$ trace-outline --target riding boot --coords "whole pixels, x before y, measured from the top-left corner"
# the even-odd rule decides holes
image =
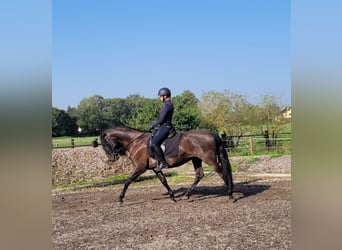
[[[168,166],[168,164],[166,162],[165,157],[162,150],[161,150],[160,146],[156,145],[154,145],[152,146],[155,153],[155,158],[158,162],[158,164],[156,168],[155,169],[156,171],[160,171],[164,168],[167,168]]]
[[[159,165],[155,168],[153,168],[155,169],[153,170],[160,171],[165,168],[168,168],[168,163],[167,165],[166,161],[161,161],[157,164]]]

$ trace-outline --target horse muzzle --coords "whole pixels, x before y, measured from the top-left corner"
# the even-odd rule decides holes
[[[108,164],[110,162],[116,162],[119,158],[119,154],[117,153],[110,153],[112,154],[107,154],[108,160],[107,159]]]

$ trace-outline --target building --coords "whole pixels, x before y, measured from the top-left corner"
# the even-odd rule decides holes
[[[292,118],[291,117],[291,107],[287,106],[283,108],[282,108],[280,112],[282,117],[288,119]]]

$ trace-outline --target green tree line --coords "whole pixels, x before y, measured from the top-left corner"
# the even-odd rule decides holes
[[[258,127],[260,133],[264,129],[277,134],[281,125],[290,122],[280,116],[282,105],[276,97],[267,95],[261,97],[257,104],[252,104],[248,102],[246,97],[238,94],[235,94],[227,90],[222,92],[211,91],[203,93],[199,100],[191,91],[187,90],[180,95],[174,96],[173,100],[175,108],[173,123],[178,131],[185,131],[193,129],[206,129],[230,135],[242,135],[249,132],[256,132],[251,130]],[[157,119],[160,110],[163,104],[158,98],[152,99],[135,94],[124,98],[104,98],[98,95],[84,98],[81,100],[77,107],[68,107],[67,111],[52,107],[52,137],[67,136],[88,136],[99,135],[100,131],[107,128],[117,126],[127,126],[143,130],[147,129],[151,123]]]

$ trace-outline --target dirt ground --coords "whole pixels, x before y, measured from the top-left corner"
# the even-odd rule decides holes
[[[161,184],[146,185],[140,184],[132,184],[127,191],[123,205],[118,205],[116,201],[123,185],[101,188],[83,189],[76,192],[69,192],[53,193],[52,198],[52,235],[53,249],[201,249],[291,249],[291,176],[278,174],[276,177],[268,175],[234,176],[235,187],[234,200],[228,200],[223,182],[215,176],[209,177],[196,188],[189,200],[181,195],[190,184],[184,184],[170,185],[175,191],[178,202],[172,202]]]

